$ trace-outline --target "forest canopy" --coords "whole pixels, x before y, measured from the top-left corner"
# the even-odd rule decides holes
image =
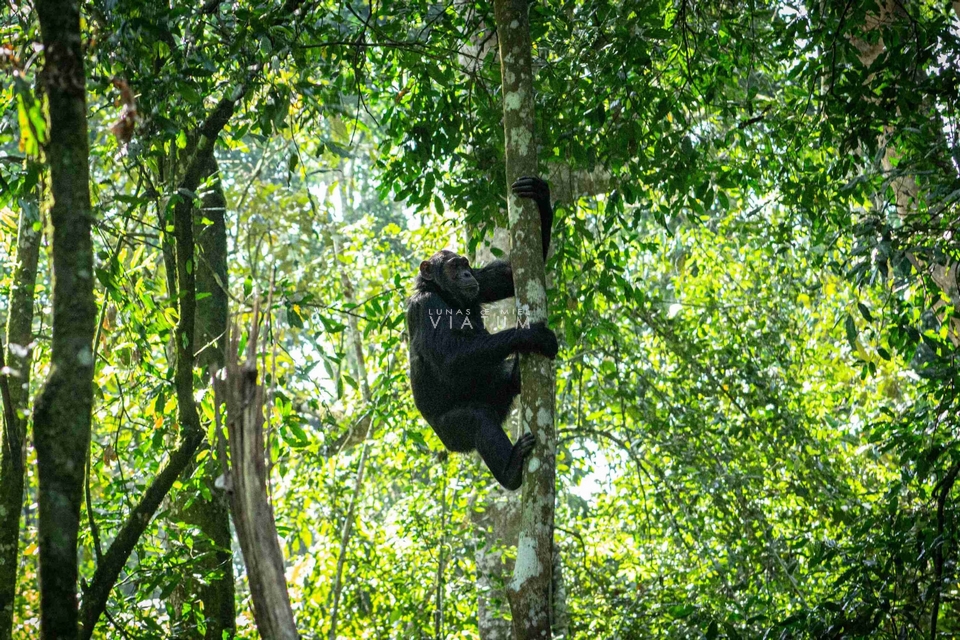
[[[960,212],[960,2],[509,0],[482,2],[236,0],[7,0],[0,14],[0,397],[0,638],[258,638],[275,628],[303,638],[534,638],[527,612],[539,611],[554,638],[931,638],[960,634],[960,361],[957,219]],[[521,312],[546,323],[560,342],[555,361],[524,351],[517,363],[524,390],[503,427],[513,442],[532,429],[537,445],[524,467],[522,492],[506,491],[474,453],[448,453],[415,404],[407,371],[411,350],[405,315],[420,263],[444,248],[467,258],[473,267],[511,259],[518,297],[483,307],[486,329],[511,331]],[[549,184],[553,245],[542,266],[537,208],[508,189],[521,174]],[[545,581],[526,593],[531,566]]]

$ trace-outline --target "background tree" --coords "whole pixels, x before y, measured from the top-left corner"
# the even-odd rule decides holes
[[[556,366],[556,546],[565,583],[570,637],[943,637],[957,629],[956,387],[953,272],[957,175],[957,15],[951,4],[925,2],[865,5],[777,1],[748,4],[589,0],[530,5],[537,165],[558,202],[546,298],[564,347]],[[439,444],[411,404],[403,363],[402,308],[418,261],[442,247],[468,254],[509,224],[498,25],[492,4],[278,2],[258,3],[86,3],[79,29],[86,70],[95,338],[91,436],[76,553],[85,609],[99,602],[93,637],[203,637],[235,626],[238,638],[256,635],[244,567],[232,553],[235,582],[228,577],[222,511],[214,529],[197,516],[220,498],[212,427],[215,407],[204,367],[217,345],[200,325],[221,290],[240,324],[248,326],[255,292],[274,291],[272,308],[264,308],[258,366],[267,392],[266,477],[297,624],[328,635],[337,592],[337,636],[485,635],[479,604],[488,591],[477,525],[493,516],[488,478],[469,456],[439,460]],[[37,183],[29,163],[49,138],[35,84],[44,58],[34,5],[16,4],[0,20],[0,179],[0,312],[12,320],[30,278],[17,272],[17,229]],[[180,472],[163,474],[192,431],[177,420],[177,328],[182,319],[173,211],[186,202],[194,233],[197,321],[189,385],[201,434]],[[2,545],[4,571],[17,567],[13,637],[39,637],[37,447],[27,438],[19,561]],[[33,295],[31,399],[51,365],[52,283],[48,252],[40,252]],[[235,108],[210,147],[225,199],[223,233],[205,202],[217,189],[206,168],[193,189],[181,190],[204,123],[224,99]],[[226,288],[203,284],[210,237],[226,242]],[[236,616],[209,597],[235,585]],[[359,335],[370,398],[355,367]],[[507,543],[496,548],[507,565],[518,553]],[[22,419],[37,421],[37,405],[27,399]],[[131,528],[148,493],[155,506]],[[356,492],[357,469],[365,449],[363,491]]]
[[[43,42],[44,62],[41,80],[47,101],[49,138],[43,146],[50,172],[50,219],[52,224],[53,326],[50,372],[36,400],[34,412],[34,432],[39,478],[39,534],[42,638],[76,638],[78,630],[77,588],[78,584],[77,543],[86,454],[89,445],[93,390],[94,360],[92,350],[96,310],[93,292],[93,249],[91,235],[92,216],[89,187],[87,125],[84,62],[81,43],[79,3],[69,0],[38,1],[36,7]]]

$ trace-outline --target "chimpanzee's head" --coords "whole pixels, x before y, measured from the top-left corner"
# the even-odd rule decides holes
[[[467,259],[451,251],[441,250],[420,264],[419,273],[415,286],[419,291],[434,290],[443,294],[464,305],[470,305],[477,301],[479,294],[479,283],[474,276]]]

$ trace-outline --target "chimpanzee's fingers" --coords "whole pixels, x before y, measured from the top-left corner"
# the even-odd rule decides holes
[[[518,454],[524,457],[531,452],[535,445],[535,438],[532,434],[528,433],[519,438],[514,446],[517,448]]]
[[[536,199],[548,197],[549,188],[545,182],[539,178],[524,176],[515,181],[511,187],[513,192],[517,195],[521,197]]]
[[[521,177],[511,185],[511,189],[515,195],[525,198],[536,198],[542,190],[538,188],[537,179],[529,177]]]
[[[526,176],[524,176],[517,179],[511,186],[513,189],[524,188],[536,188],[538,180],[537,178]]]

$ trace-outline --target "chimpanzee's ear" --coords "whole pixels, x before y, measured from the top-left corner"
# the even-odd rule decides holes
[[[421,277],[431,282],[434,278],[431,266],[433,265],[428,261],[422,261],[419,268]]]

